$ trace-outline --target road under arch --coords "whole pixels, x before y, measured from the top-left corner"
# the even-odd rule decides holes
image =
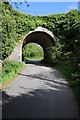
[[[22,44],[22,49],[23,51],[23,47],[29,43],[37,43],[38,44],[43,48],[44,52],[44,57],[43,61],[48,63],[51,62],[50,51],[51,49],[54,45],[55,38],[52,32],[48,30],[45,28],[41,27],[37,27],[34,31],[32,31],[27,35],[25,37]],[[23,55],[22,56],[22,60],[24,60]]]

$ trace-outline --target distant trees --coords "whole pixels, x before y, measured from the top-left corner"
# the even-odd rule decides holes
[[[35,43],[30,43],[26,45],[23,49],[23,53],[24,61],[26,61],[30,59],[36,59],[34,60],[39,59],[43,59],[44,54],[43,49],[42,47]]]
[[[29,7],[29,5],[27,1],[28,0],[22,0],[22,2],[18,0],[16,2],[12,2],[13,5],[14,3],[17,9],[18,9],[20,5],[22,5],[24,2],[26,5],[26,7]]]

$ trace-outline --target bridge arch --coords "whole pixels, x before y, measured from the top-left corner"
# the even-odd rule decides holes
[[[23,51],[23,47],[29,43],[36,43],[40,45],[43,49],[44,53],[44,57],[43,61],[48,63],[49,62],[51,61],[50,54],[50,49],[55,45],[55,41],[54,43],[55,39],[54,34],[50,31],[47,29],[40,26],[41,27],[37,27],[34,31],[29,32],[29,34],[25,36],[22,44],[22,49]],[[22,60],[24,60],[23,53],[22,55]]]

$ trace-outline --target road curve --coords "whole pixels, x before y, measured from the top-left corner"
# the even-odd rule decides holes
[[[78,118],[78,108],[76,102],[74,98],[71,90],[68,85],[68,83],[63,75],[58,72],[58,71],[51,67],[46,66],[39,64],[27,64],[26,67],[22,73],[19,73],[18,77],[9,85],[7,87],[3,92],[2,95],[3,99],[2,112],[2,117],[5,118]]]

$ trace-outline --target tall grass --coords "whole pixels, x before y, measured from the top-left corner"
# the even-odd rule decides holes
[[[0,81],[0,85],[2,83],[3,86],[6,82],[8,82],[16,75],[17,75],[18,72],[23,68],[24,64],[24,63],[16,61],[4,61],[2,64],[2,79]]]
[[[54,65],[57,70],[64,74],[64,75],[67,79],[69,83],[69,85],[72,89],[74,95],[77,101],[78,101],[79,111],[80,113],[80,74],[75,71],[74,72],[73,66],[71,66],[68,62],[67,64],[64,62]]]

